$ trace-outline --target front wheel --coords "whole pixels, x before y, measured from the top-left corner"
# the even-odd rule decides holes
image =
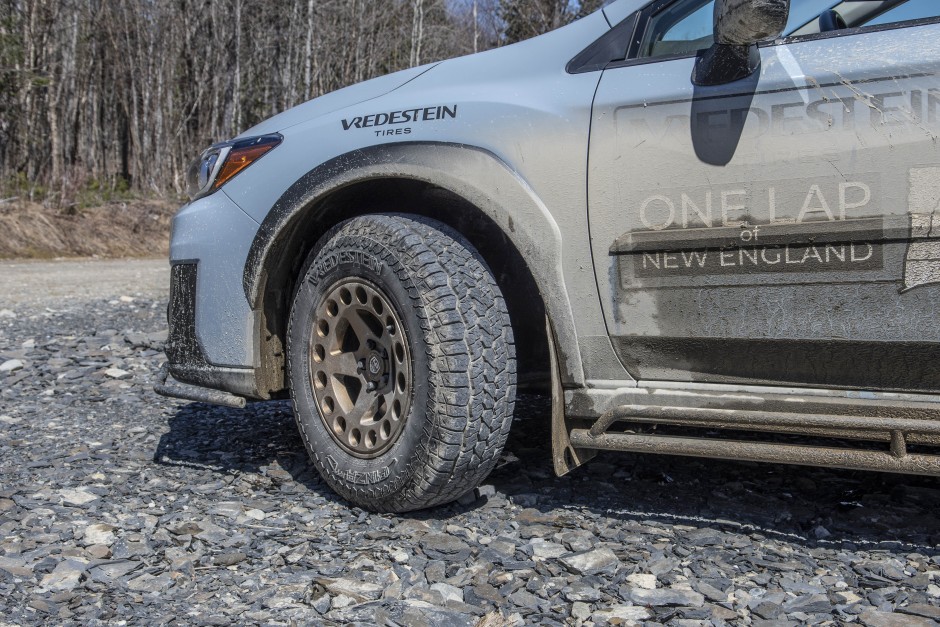
[[[459,233],[436,221],[419,217],[386,214],[362,216],[341,224],[325,236],[311,254],[293,300],[288,333],[288,369],[295,415],[308,452],[325,481],[340,495],[359,506],[373,511],[406,512],[450,502],[476,487],[492,470],[505,444],[513,415],[516,381],[513,335],[504,299],[483,259]]]

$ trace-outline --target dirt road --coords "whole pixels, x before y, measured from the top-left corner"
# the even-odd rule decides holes
[[[10,308],[17,305],[54,306],[60,305],[65,301],[78,301],[94,299],[111,299],[123,296],[155,298],[166,298],[169,286],[169,265],[165,259],[102,260],[69,259],[50,261],[0,261],[0,308]]]
[[[652,456],[605,454],[564,478],[553,476],[548,433],[550,405],[541,397],[522,396],[504,457],[484,485],[459,503],[405,516],[382,516],[353,508],[336,497],[314,472],[298,436],[289,402],[257,403],[240,410],[163,399],[152,393],[153,378],[164,358],[167,269],[164,261],[0,263],[0,586],[0,625],[219,624],[435,625],[476,626],[643,624],[718,627],[725,625],[935,625],[940,613],[940,493],[935,478]]]

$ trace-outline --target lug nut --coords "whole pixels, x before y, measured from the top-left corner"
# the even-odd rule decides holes
[[[365,368],[365,361],[364,359],[357,361],[357,372],[362,372]]]
[[[369,382],[367,385],[367,391],[371,392],[376,390],[377,385],[373,382]]]

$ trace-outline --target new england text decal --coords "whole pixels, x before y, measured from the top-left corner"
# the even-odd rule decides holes
[[[458,105],[448,106],[435,106],[376,113],[342,120],[342,124],[345,131],[353,129],[379,129],[373,131],[376,136],[401,135],[407,135],[412,133],[412,128],[404,125],[451,119],[456,119],[458,114]]]
[[[692,251],[660,252],[643,252],[635,270],[636,277],[651,277],[690,274],[709,275],[741,273],[836,271],[841,270],[848,271],[881,269],[883,263],[882,247],[865,242],[814,244],[812,245],[755,246],[746,246],[725,250],[717,249]]]
[[[910,223],[905,215],[891,219],[864,216],[865,210],[881,195],[877,175],[867,175],[866,182],[823,177],[811,180],[778,181],[771,183],[751,182],[738,186],[657,190],[639,204],[638,217],[642,228],[624,235],[615,242],[612,252],[630,257],[622,260],[623,270],[637,278],[702,275],[860,271],[881,270],[884,263],[883,242],[909,239]]]
[[[657,190],[639,203],[638,216],[641,228],[623,235],[615,241],[610,252],[618,257],[623,288],[636,287],[632,279],[785,273],[878,271],[886,269],[886,247],[896,243],[907,247],[903,260],[901,293],[923,286],[940,284],[940,166],[924,166],[910,169],[908,211],[871,216],[872,203],[885,204],[878,174],[863,174],[864,181],[820,178],[802,181],[752,182],[739,186]]]

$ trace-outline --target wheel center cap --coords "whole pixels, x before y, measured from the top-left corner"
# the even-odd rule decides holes
[[[378,381],[385,373],[385,359],[376,351],[372,351],[367,359],[366,368],[368,374],[368,378],[372,381]]]

